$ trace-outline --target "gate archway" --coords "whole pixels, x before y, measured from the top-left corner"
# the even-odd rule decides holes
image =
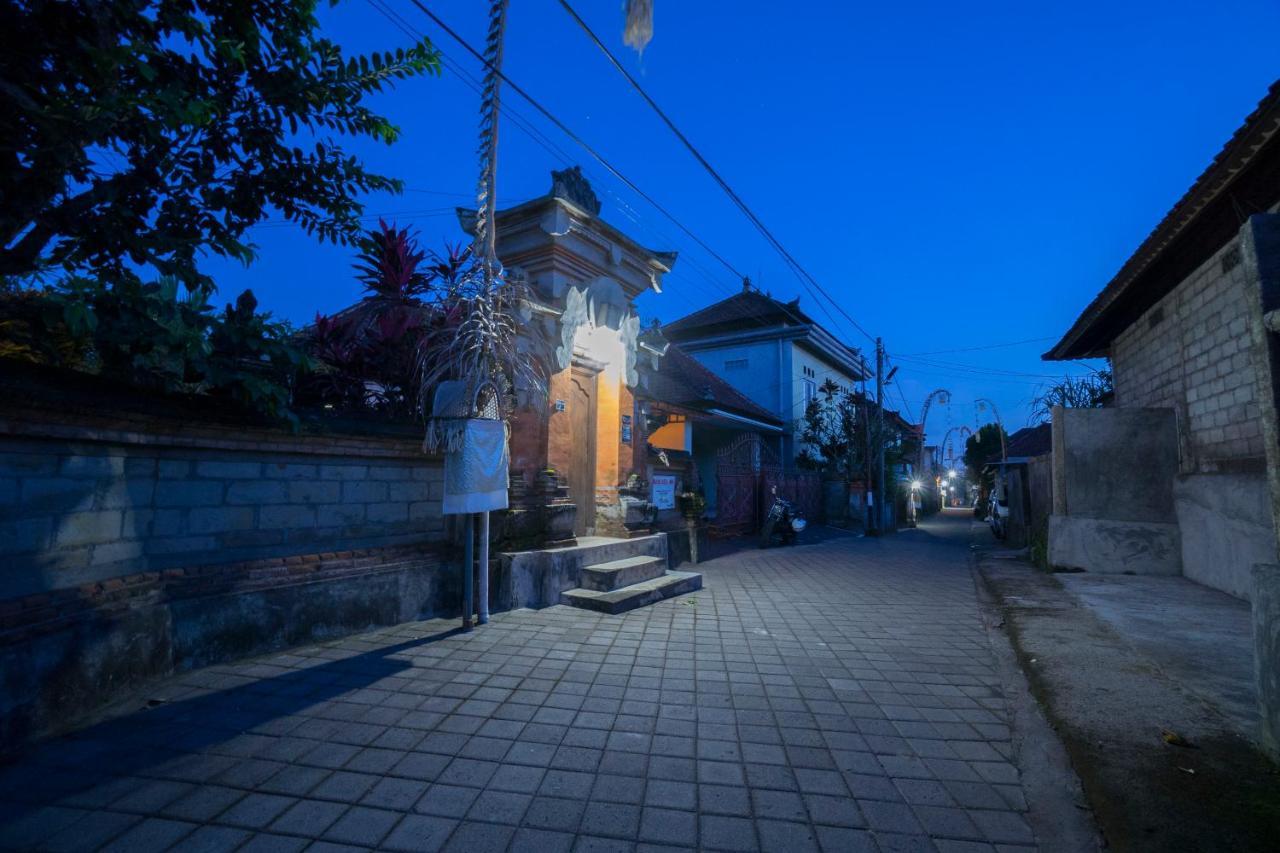
[[[816,522],[821,509],[822,484],[820,473],[786,469],[777,453],[765,444],[758,434],[747,432],[716,452],[716,517],[713,529],[718,535],[741,535],[758,530],[768,510],[774,487],[780,496],[795,503],[808,519]]]

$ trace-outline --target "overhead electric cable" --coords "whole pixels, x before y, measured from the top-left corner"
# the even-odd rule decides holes
[[[783,258],[821,307],[826,310],[818,296],[820,294],[858,331],[870,340],[876,339],[842,308],[791,254],[685,135],[591,29],[566,0],[559,0],[562,6],[578,24],[628,82],[653,110],[748,219]],[[419,0],[411,0],[417,5],[421,6]]]
[[[696,243],[714,257],[740,279],[744,278],[733,266],[661,205],[636,185],[545,107],[499,69],[496,72],[506,84],[587,152],[627,186],[675,224]],[[483,65],[489,67],[483,55],[418,0],[410,1]],[[798,323],[803,324],[803,320],[794,314],[785,303],[779,303],[780,309]],[[763,323],[761,319],[741,311],[744,319],[751,319]],[[401,29],[417,30],[395,14],[404,25]],[[384,0],[369,0],[377,8],[385,5]],[[831,317],[830,312],[818,301],[818,305]]]
[[[971,347],[913,353],[909,353],[902,357],[915,356],[924,356],[956,353],[978,351],[1010,347],[1059,339],[1059,335],[1042,337],[1002,343]]]
[[[722,256],[711,248],[664,207],[637,186],[584,140],[502,71],[492,68],[504,83],[523,98],[557,128],[585,150],[615,177],[669,219],[687,235],[722,264],[739,279],[744,276]],[[482,55],[419,0],[409,1],[485,66],[490,67]]]

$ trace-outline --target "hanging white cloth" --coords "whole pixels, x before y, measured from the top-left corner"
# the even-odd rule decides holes
[[[502,421],[485,419],[466,419],[463,423],[462,440],[456,448],[447,450],[444,456],[444,481],[443,513],[447,515],[482,512],[508,508],[509,458],[506,424]]]

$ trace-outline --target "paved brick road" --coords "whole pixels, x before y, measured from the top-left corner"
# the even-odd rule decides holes
[[[515,851],[806,850],[1014,850],[1033,843],[1010,750],[1007,720],[965,559],[965,520],[952,518],[881,542],[844,537],[787,550],[749,551],[705,564],[705,590],[614,618],[563,607],[504,614],[471,635],[440,636],[452,623],[418,623],[182,676],[155,691],[169,702],[47,745],[20,764],[0,770],[0,839],[7,848],[147,850],[340,850],[350,846],[406,850]]]

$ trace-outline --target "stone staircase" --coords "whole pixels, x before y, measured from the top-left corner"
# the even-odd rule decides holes
[[[612,614],[624,612],[678,595],[702,589],[702,576],[698,573],[666,570],[667,559],[665,555],[640,554],[583,566],[579,578],[580,587],[562,592],[565,602],[576,607]]]

